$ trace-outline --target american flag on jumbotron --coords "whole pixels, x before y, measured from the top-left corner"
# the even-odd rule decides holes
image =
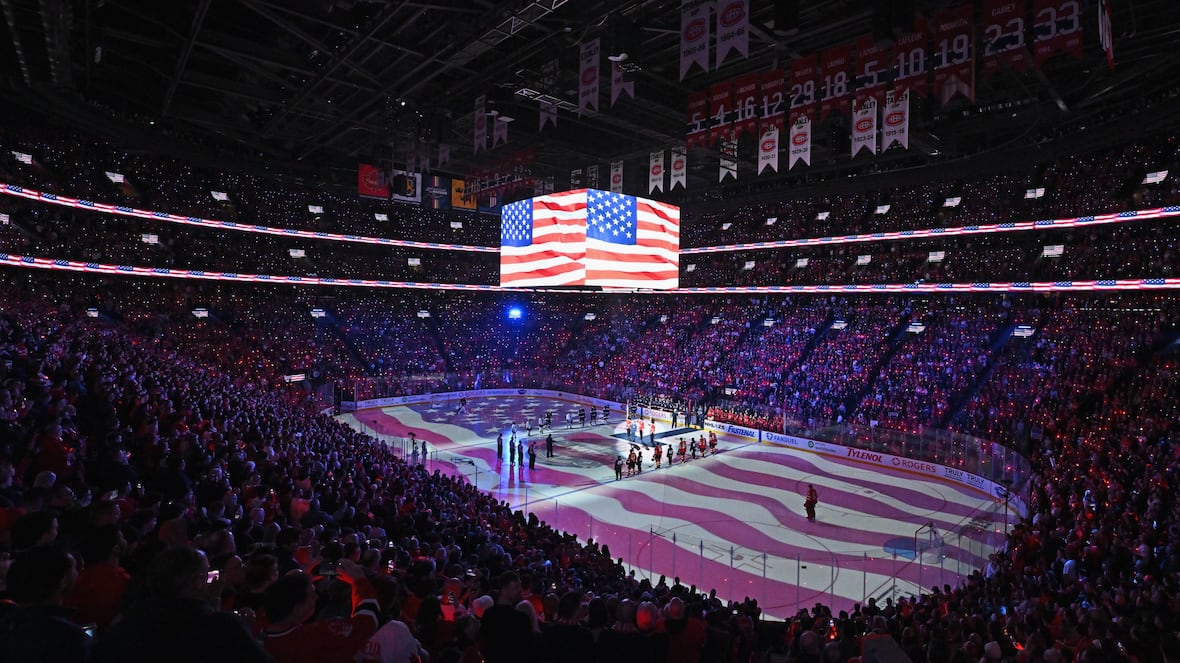
[[[585,189],[581,189],[527,199],[505,205],[502,210],[501,225],[501,285],[515,287],[584,285],[586,271],[582,259],[585,254]]]
[[[638,288],[669,289],[678,287],[679,263],[679,207],[623,194],[591,189],[587,191],[586,210],[586,284],[611,288]]]
[[[528,199],[507,205],[502,212],[501,285],[512,287],[580,286],[663,289],[678,287],[679,257],[679,207],[627,195],[591,189],[580,189]]]

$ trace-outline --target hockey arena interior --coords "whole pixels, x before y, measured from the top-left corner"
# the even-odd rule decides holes
[[[0,662],[221,661],[436,663],[1166,663],[1180,660],[1180,58],[1180,5],[1173,0],[454,0],[0,0]]]

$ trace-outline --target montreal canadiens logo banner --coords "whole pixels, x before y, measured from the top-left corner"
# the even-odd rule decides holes
[[[856,156],[863,150],[868,150],[871,155],[876,153],[877,143],[877,104],[874,98],[868,97],[858,106],[857,101],[853,99],[853,116],[851,140],[852,157]]]
[[[590,110],[597,112],[599,108],[599,82],[600,40],[596,38],[583,44],[581,48],[580,60],[579,89],[579,102],[578,107],[579,113],[584,113]]]
[[[716,64],[719,69],[725,58],[731,50],[736,50],[744,57],[748,57],[748,0],[720,0],[717,4],[716,22],[717,26],[716,57]]]
[[[800,114],[792,124],[790,132],[789,161],[788,169],[793,169],[798,162],[802,162],[809,167],[811,158],[811,119],[805,114]]]
[[[610,190],[615,193],[621,193],[623,189],[623,161],[611,162],[611,169]]]
[[[659,151],[650,153],[649,168],[649,195],[653,193],[657,190],[663,192],[664,170],[664,151]]]
[[[682,0],[681,42],[680,63],[680,77],[682,81],[693,64],[699,65],[705,72],[709,72],[709,52],[710,30],[709,12],[711,4],[703,0]]]
[[[758,174],[761,174],[767,167],[777,173],[779,168],[778,160],[779,148],[779,131],[777,126],[769,125],[761,137],[759,142],[758,165]]]
[[[669,190],[674,189],[678,184],[682,189],[686,189],[686,175],[687,171],[686,150],[682,148],[672,149],[671,156]]]
[[[883,140],[882,151],[888,149],[895,144],[899,145],[904,149],[908,149],[909,109],[909,91],[908,89],[899,94],[892,92],[887,94],[883,123]]]

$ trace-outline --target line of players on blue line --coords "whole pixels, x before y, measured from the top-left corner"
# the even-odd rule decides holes
[[[687,440],[680,436],[678,446],[675,450],[670,442],[666,447],[666,455],[668,466],[672,466],[675,457],[683,464],[690,459],[696,460],[699,452],[701,458],[717,454],[717,437],[715,431],[709,431],[708,438],[703,432],[695,441],[690,435]],[[616,480],[641,473],[644,461],[644,450],[652,446],[646,444],[642,447],[632,441],[626,460],[622,454],[617,456],[614,466]],[[652,448],[651,463],[655,469],[661,469],[665,454],[664,445],[658,443]],[[624,476],[624,464],[627,468]]]

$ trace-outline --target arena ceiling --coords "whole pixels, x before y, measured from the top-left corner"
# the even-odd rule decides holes
[[[721,70],[678,79],[680,4],[677,0],[432,0],[399,2],[377,0],[2,0],[6,35],[0,43],[0,66],[9,93],[39,110],[48,109],[91,123],[103,113],[136,118],[140,124],[250,146],[263,161],[285,164],[296,170],[331,170],[333,180],[347,184],[358,161],[399,159],[407,145],[451,143],[450,173],[462,175],[498,156],[471,156],[472,99],[487,93],[490,108],[513,117],[508,149],[535,148],[538,175],[568,176],[569,169],[621,159],[645,159],[649,151],[683,144],[686,95],[742,73],[787,67],[791,59],[873,32],[875,11],[891,6],[891,0],[800,0],[797,25],[775,26],[775,1],[751,0],[750,57],[731,57]],[[1097,2],[1085,4],[1086,59],[1052,59],[1042,71],[979,79],[977,104],[917,109],[910,153],[889,158],[912,160],[951,159],[1002,144],[1042,141],[1047,133],[1072,131],[1090,121],[1116,115],[1137,100],[1166,96],[1177,86],[1180,63],[1173,50],[1180,39],[1180,4],[1172,0],[1119,0],[1113,4],[1117,69],[1108,70],[1097,45]],[[557,127],[538,133],[538,106],[514,92],[541,86],[543,64],[558,58],[561,73],[553,94],[576,102],[578,43],[600,35],[608,52],[621,26],[635,26],[635,99],[584,117],[560,110]],[[817,137],[814,159],[819,167],[845,167],[847,120],[838,120]],[[902,0],[927,16],[960,0]],[[705,155],[689,175],[703,183],[717,181],[703,164],[716,160]]]

